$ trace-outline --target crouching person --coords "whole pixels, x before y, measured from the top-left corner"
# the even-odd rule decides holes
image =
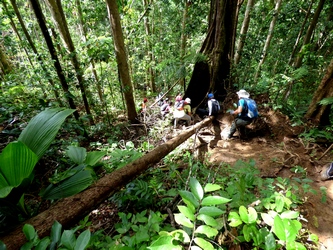
[[[192,116],[191,105],[190,107],[191,102],[190,98],[186,98],[183,103],[183,104],[176,108],[175,109],[173,115],[175,120],[174,127],[176,127],[177,123],[179,120],[183,120],[186,121],[187,126],[191,125]]]

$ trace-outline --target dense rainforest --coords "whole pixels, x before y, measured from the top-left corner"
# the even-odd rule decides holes
[[[330,179],[333,175],[332,157],[333,49],[333,2],[326,0],[141,0],[70,1],[66,0],[1,0],[0,82],[0,249],[315,249],[329,249],[333,244],[331,231],[333,192]],[[246,89],[257,102],[260,116],[247,127],[247,136],[231,141],[222,140],[234,118],[226,112],[235,107],[238,89]],[[189,127],[175,124],[171,113],[165,117],[161,116],[159,102],[163,99],[175,100],[177,95],[190,99],[194,120]],[[195,114],[196,109],[205,107],[208,93],[213,93],[221,106],[220,114],[199,119]],[[144,112],[140,111],[144,97],[147,101]]]

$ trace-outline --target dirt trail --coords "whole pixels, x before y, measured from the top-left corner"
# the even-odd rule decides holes
[[[267,125],[266,127],[262,126],[255,133],[250,133],[256,129],[254,126],[249,125],[248,138],[242,139],[236,136],[234,140],[222,140],[223,136],[229,131],[232,117],[229,115],[220,116],[217,118],[219,122],[212,126],[207,128],[207,133],[202,132],[201,138],[207,142],[206,151],[210,152],[210,161],[218,163],[222,162],[231,164],[240,159],[246,162],[251,159],[255,160],[257,168],[260,169],[262,177],[269,177],[274,178],[279,176],[292,178],[296,174],[290,170],[292,167],[299,166],[306,170],[306,177],[313,180],[311,187],[317,191],[316,195],[308,193],[304,196],[305,202],[301,209],[301,213],[308,221],[306,224],[309,230],[318,235],[320,241],[320,245],[319,249],[333,249],[333,180],[321,181],[320,174],[327,163],[331,162],[333,158],[332,151],[325,152],[329,145],[320,145],[313,143],[307,143],[298,138],[298,134],[302,133],[302,128],[298,127],[292,127],[287,117],[277,112],[267,111],[269,112],[261,112],[261,121]],[[327,187],[327,199],[326,203],[322,203],[322,194],[321,187]]]

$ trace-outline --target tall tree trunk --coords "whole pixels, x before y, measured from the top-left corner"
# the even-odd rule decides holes
[[[252,9],[255,2],[255,0],[248,0],[245,13],[244,15],[244,19],[242,25],[236,50],[234,60],[235,65],[237,65],[239,63],[244,45],[247,34],[248,29],[250,21],[250,13]]]
[[[97,90],[100,101],[102,105],[106,108],[105,102],[104,100],[102,88],[100,83],[98,75],[96,70],[95,65],[94,59],[93,58],[90,62],[90,66],[95,80],[96,82]],[[88,41],[87,40],[87,34],[86,27],[84,23],[84,19],[83,18],[81,5],[80,0],[75,0],[78,13],[79,22],[79,26],[84,42]],[[87,48],[89,49],[90,47],[88,44]]]
[[[117,3],[116,0],[106,0],[107,8],[112,31],[115,50],[118,67],[119,76],[124,94],[125,99],[127,108],[127,113],[129,121],[133,123],[137,123],[138,122],[137,118],[137,114],[134,101],[132,84],[130,79],[128,63],[125,48],[123,34],[121,26]]]
[[[333,5],[331,2],[332,6],[329,9],[324,28],[322,32],[321,32],[319,37],[317,41],[313,50],[316,51],[321,49],[325,43],[329,38],[330,34],[332,34],[332,30],[333,28],[331,22],[332,24],[333,16]]]
[[[146,34],[145,38],[146,48],[146,53],[148,61],[147,74],[147,78],[150,88],[152,92],[156,92],[156,88],[155,81],[154,73],[152,65],[153,65],[153,55],[151,37],[151,32],[149,18],[149,14],[148,16],[149,10],[148,12],[147,10],[146,15],[144,18],[144,25]],[[148,1],[150,0],[143,0],[143,5],[148,11],[150,8],[151,2]]]
[[[261,68],[266,58],[267,54],[273,34],[274,28],[277,20],[281,5],[282,0],[277,0],[274,11],[272,20],[270,24],[269,30],[264,47],[261,57],[261,59],[259,62],[256,73],[254,79],[255,83],[256,82],[260,74]]]
[[[87,99],[85,85],[84,81],[83,74],[73,41],[72,40],[68,27],[61,3],[61,0],[46,0],[46,4],[47,3],[55,23],[60,33],[60,35],[66,47],[70,54],[70,58],[73,66],[75,70],[76,76],[81,93],[82,98],[86,112],[89,117],[90,123],[94,125],[94,121],[91,113],[89,104]]]
[[[51,86],[53,92],[57,102],[58,102],[61,108],[63,105],[59,94],[52,79],[48,70],[45,66],[43,61],[34,44],[29,33],[28,32],[24,22],[17,6],[16,1],[17,0],[11,0],[11,3],[17,18],[20,24],[24,34],[34,54],[35,54],[40,65],[46,75],[46,77]],[[21,40],[21,38],[18,32],[16,32],[20,40]],[[40,85],[43,90],[43,86],[41,82]],[[43,92],[45,93],[44,89]]]
[[[79,114],[71,94],[69,90],[69,87],[64,76],[62,68],[58,58],[57,53],[52,42],[52,40],[45,22],[45,19],[41,10],[38,0],[30,0],[30,2],[35,14],[39,25],[45,40],[55,68],[60,81],[61,85],[69,104],[70,108],[75,110],[74,115],[75,119],[79,121]]]
[[[184,57],[186,53],[186,46],[187,40],[186,27],[188,11],[188,8],[191,3],[190,1],[186,0],[183,1],[184,7],[182,21],[181,39],[180,54],[180,58],[181,64],[184,68],[184,71],[186,70],[184,63]],[[185,79],[186,73],[184,75],[180,81],[180,82],[183,87],[185,93],[186,87],[186,83]]]
[[[333,59],[332,59],[322,80],[319,86],[314,94],[313,98],[310,104],[307,112],[305,116],[306,119],[311,120],[312,124],[319,125],[323,126],[331,124],[330,123],[329,114],[330,116],[331,105],[320,105],[318,104],[322,99],[327,98],[333,98]]]
[[[288,65],[292,66],[292,63],[296,50],[297,49],[300,38],[302,35],[309,16],[310,15],[313,3],[313,0],[312,0],[310,4],[305,17],[302,23],[301,28],[298,34],[297,38],[293,47],[293,49],[288,62]]]
[[[314,31],[315,28],[318,22],[319,17],[324,5],[325,1],[326,0],[320,0],[320,1],[315,12],[315,13],[309,26],[306,34],[304,38],[302,47],[300,51],[299,55],[296,60],[294,67],[297,68],[301,67],[302,63],[303,56],[302,52],[305,46],[310,43],[310,40]]]
[[[235,19],[236,17],[237,1],[231,0],[212,0],[209,15],[209,28],[200,52],[206,56],[208,60],[196,62],[190,82],[185,94],[192,99],[191,105],[195,107],[199,105],[209,91],[215,92],[215,96],[220,100],[226,96],[227,90],[232,86],[230,79],[231,58],[232,58],[231,52],[234,42],[234,34],[235,30],[234,26],[236,23]]]
[[[13,70],[13,66],[9,59],[8,58],[5,51],[5,49],[0,43],[0,61],[2,66],[1,67],[3,76],[4,75],[5,75],[9,73]]]
[[[7,5],[5,1],[1,2],[3,3],[4,8],[7,13],[10,21],[11,26],[15,33],[18,38],[19,42],[20,40],[20,44],[19,46],[23,49],[32,68],[35,72],[36,69],[33,63],[30,58],[29,53],[26,48],[26,47],[21,45],[23,44],[22,39],[20,33],[19,33],[11,15],[8,14],[9,13],[8,10]],[[43,95],[46,100],[47,96],[47,95],[43,85],[40,80],[39,78],[38,81],[38,82],[43,94]]]

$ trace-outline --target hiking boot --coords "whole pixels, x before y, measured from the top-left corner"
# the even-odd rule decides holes
[[[333,163],[330,163],[327,169],[323,171],[322,171],[321,175],[321,179],[323,180],[327,180],[333,178]]]

